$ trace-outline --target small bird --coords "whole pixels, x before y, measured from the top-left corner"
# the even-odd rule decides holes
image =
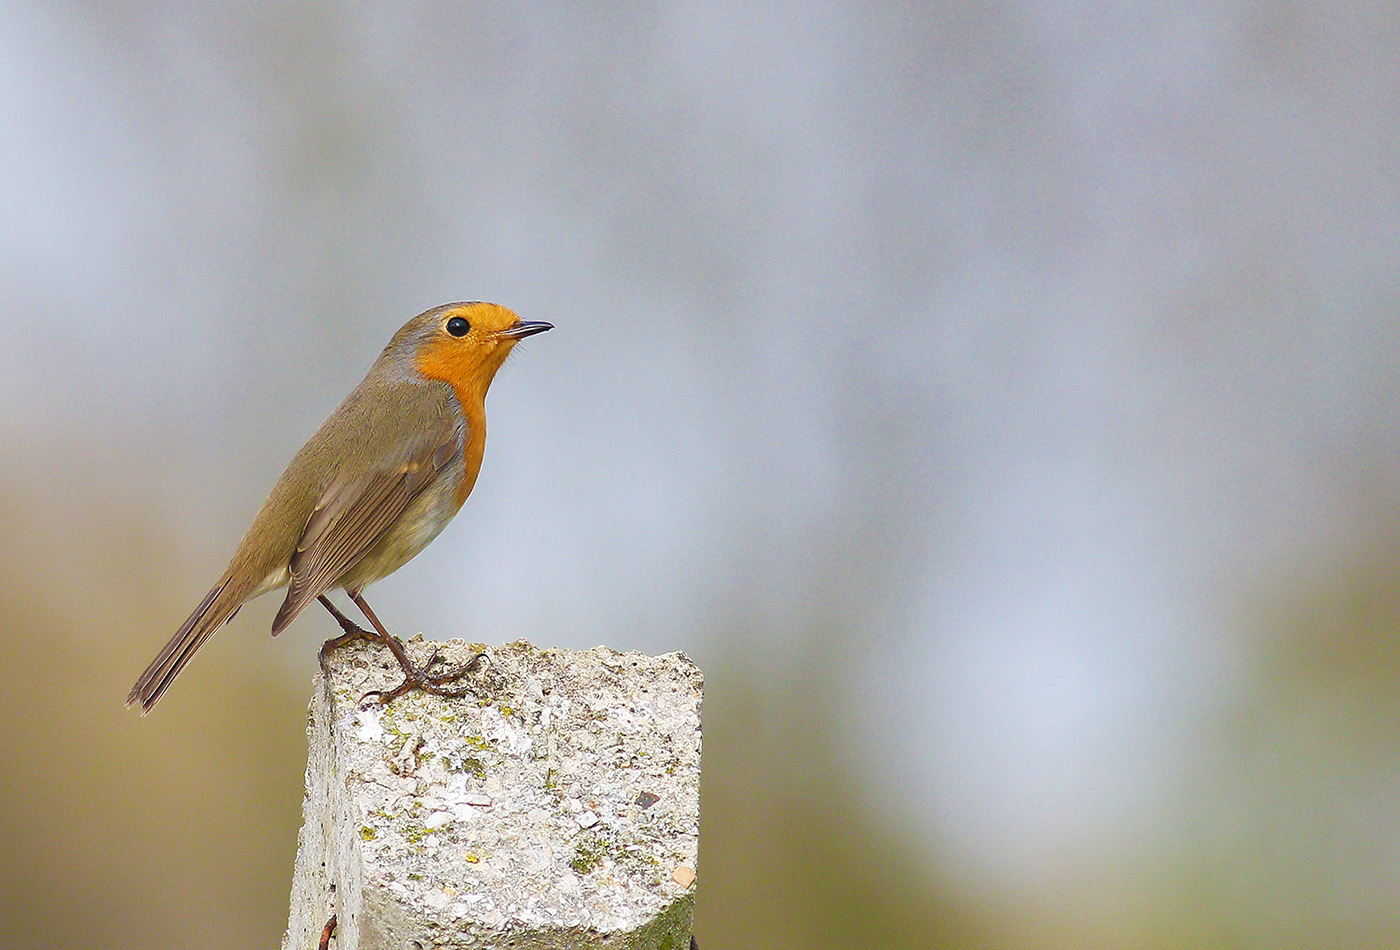
[[[271,627],[276,637],[315,599],[322,603],[345,632],[322,647],[323,664],[328,651],[355,638],[381,642],[390,648],[405,672],[404,682],[378,696],[383,703],[412,687],[443,695],[463,695],[444,686],[465,674],[431,674],[411,663],[400,641],[388,633],[363,598],[364,588],[407,563],[440,533],[472,492],[482,463],[486,431],[483,400],[496,373],[518,340],[553,328],[550,323],[522,321],[507,308],[485,302],[461,302],[442,305],[412,318],[395,334],[363,379],[293,458],[256,515],[224,573],[132,687],[126,703],[149,712],[199,648],[250,599],[285,586],[288,591]],[[367,632],[345,617],[325,595],[342,587],[375,629]]]

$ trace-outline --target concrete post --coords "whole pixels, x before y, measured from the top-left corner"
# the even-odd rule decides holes
[[[411,691],[385,706],[359,703],[366,691],[394,686],[400,673],[383,646],[354,643],[334,653],[329,677],[317,673],[308,724],[309,747],[304,808],[284,950],[314,950],[334,913],[333,950],[447,950],[451,948],[610,948],[683,950],[689,946],[698,841],[701,671],[682,653],[654,657],[599,648],[581,652],[541,650],[521,641],[492,649],[467,679],[476,695],[454,700]],[[410,655],[424,663],[436,647],[450,669],[471,659],[479,648],[456,641],[441,644],[409,642]]]

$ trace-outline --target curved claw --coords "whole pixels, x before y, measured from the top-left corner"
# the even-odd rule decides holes
[[[436,686],[445,683],[454,682],[470,673],[481,659],[486,658],[484,653],[476,653],[469,661],[456,671],[434,674],[426,671],[435,661],[440,660],[435,649],[433,658],[419,670],[426,682]]]
[[[401,695],[415,689],[446,698],[461,698],[472,694],[471,687],[467,686],[456,689],[443,689],[443,684],[455,682],[470,673],[486,654],[478,653],[459,670],[442,674],[429,674],[425,668],[410,664],[404,667],[405,675],[403,680],[391,690],[373,690],[362,695],[360,701],[362,705],[374,701],[384,706]]]
[[[441,688],[438,684],[425,677],[406,676],[399,684],[390,690],[375,690],[367,692],[360,697],[360,704],[364,705],[373,701],[382,705],[386,705],[405,693],[415,689],[446,698],[461,698],[471,694],[470,686],[451,690]]]

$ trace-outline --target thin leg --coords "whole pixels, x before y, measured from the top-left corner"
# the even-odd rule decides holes
[[[364,640],[372,642],[381,642],[379,637],[361,628],[339,611],[324,594],[317,599],[332,615],[344,632],[343,635],[327,640],[322,646],[319,652],[319,661],[323,673],[329,672],[328,661],[330,653],[339,648],[357,640]]]
[[[450,698],[461,697],[470,694],[470,688],[446,689],[443,684],[457,681],[471,671],[484,654],[478,654],[459,671],[446,674],[431,674],[413,663],[400,640],[389,633],[362,596],[357,593],[348,593],[352,600],[370,622],[375,632],[366,631],[348,619],[323,595],[319,599],[345,632],[342,636],[326,641],[321,650],[321,667],[325,668],[329,652],[354,640],[367,640],[382,643],[389,648],[405,674],[404,680],[391,690],[367,692],[361,701],[374,695],[380,703],[386,704],[409,690],[415,689]]]

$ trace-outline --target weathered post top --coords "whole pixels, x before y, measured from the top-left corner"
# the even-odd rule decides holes
[[[540,650],[523,641],[491,649],[454,642],[408,644],[418,663],[438,649],[449,669],[482,651],[488,655],[466,679],[476,695],[453,699],[412,691],[384,706],[359,703],[365,692],[394,685],[400,669],[381,646],[354,644],[332,653],[329,677],[317,674],[310,712],[306,797],[284,950],[314,950],[332,913],[338,919],[331,947],[341,950],[425,950],[456,948],[688,948],[698,845],[701,671],[682,653],[654,657],[599,648],[587,651]]]

